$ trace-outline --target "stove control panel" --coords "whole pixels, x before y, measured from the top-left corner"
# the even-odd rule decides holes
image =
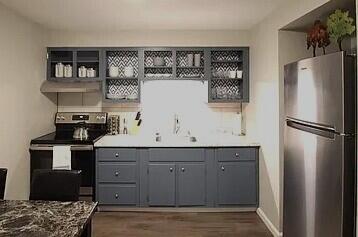
[[[93,124],[106,124],[107,120],[107,113],[101,112],[78,113],[74,112],[58,112],[57,114],[56,112],[55,124],[74,124],[84,122],[84,123]]]

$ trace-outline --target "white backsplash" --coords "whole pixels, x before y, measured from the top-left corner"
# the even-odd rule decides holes
[[[137,106],[127,104],[101,103],[101,93],[60,93],[59,100],[58,110],[62,112],[85,111],[104,111],[110,114],[120,114],[121,120],[125,117],[129,124],[134,120],[137,111],[141,111],[143,122],[141,128],[141,134],[146,134],[150,135],[159,132],[162,134],[168,134],[172,133],[174,125],[174,113],[179,116],[181,134],[186,134],[189,129],[194,136],[204,136],[210,133],[221,132],[230,132],[237,126],[239,122],[237,114],[240,110],[240,104],[228,104],[219,106],[215,106],[207,104],[208,98],[208,83],[199,81],[147,81],[141,84],[141,104]]]

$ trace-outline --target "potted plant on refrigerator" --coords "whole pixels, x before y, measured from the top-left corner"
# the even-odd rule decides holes
[[[353,17],[349,17],[349,11],[343,12],[342,10],[338,9],[335,12],[329,16],[327,22],[328,31],[331,38],[338,44],[340,52],[341,50],[342,52],[342,42],[344,38],[353,34],[355,30],[354,21]]]
[[[325,49],[330,43],[329,35],[327,29],[327,28],[321,21],[317,20],[316,20],[313,27],[308,30],[307,35],[307,48],[308,50],[311,46],[313,49],[313,57],[317,56],[316,55],[316,48],[318,47],[323,49],[323,54],[326,54]]]

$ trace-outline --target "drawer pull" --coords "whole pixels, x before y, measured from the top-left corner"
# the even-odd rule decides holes
[[[235,153],[235,157],[239,158],[239,153]]]
[[[172,171],[173,173],[173,168],[172,167],[169,169],[171,173]]]
[[[119,173],[121,172],[117,171],[115,172],[115,176],[119,176]]]
[[[224,166],[222,166],[221,169],[223,172],[225,170]]]
[[[181,171],[184,172],[185,172],[185,168],[181,168]]]
[[[117,153],[116,152],[115,157],[119,157],[119,153]]]
[[[115,198],[118,199],[119,199],[119,195],[117,194],[115,194]]]

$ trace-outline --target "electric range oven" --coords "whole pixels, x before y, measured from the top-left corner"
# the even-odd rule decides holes
[[[71,152],[71,170],[81,170],[81,177],[80,200],[85,200],[92,201],[95,197],[95,160],[94,143],[106,134],[107,128],[106,124],[107,120],[107,113],[97,112],[99,113],[57,113],[55,121],[56,131],[52,133],[31,140],[30,151],[30,168],[31,180],[32,176],[33,170],[38,169],[52,169],[53,153],[53,147],[63,145],[70,146]],[[74,139],[73,134],[75,129],[80,126],[85,127],[88,131],[88,139]]]

